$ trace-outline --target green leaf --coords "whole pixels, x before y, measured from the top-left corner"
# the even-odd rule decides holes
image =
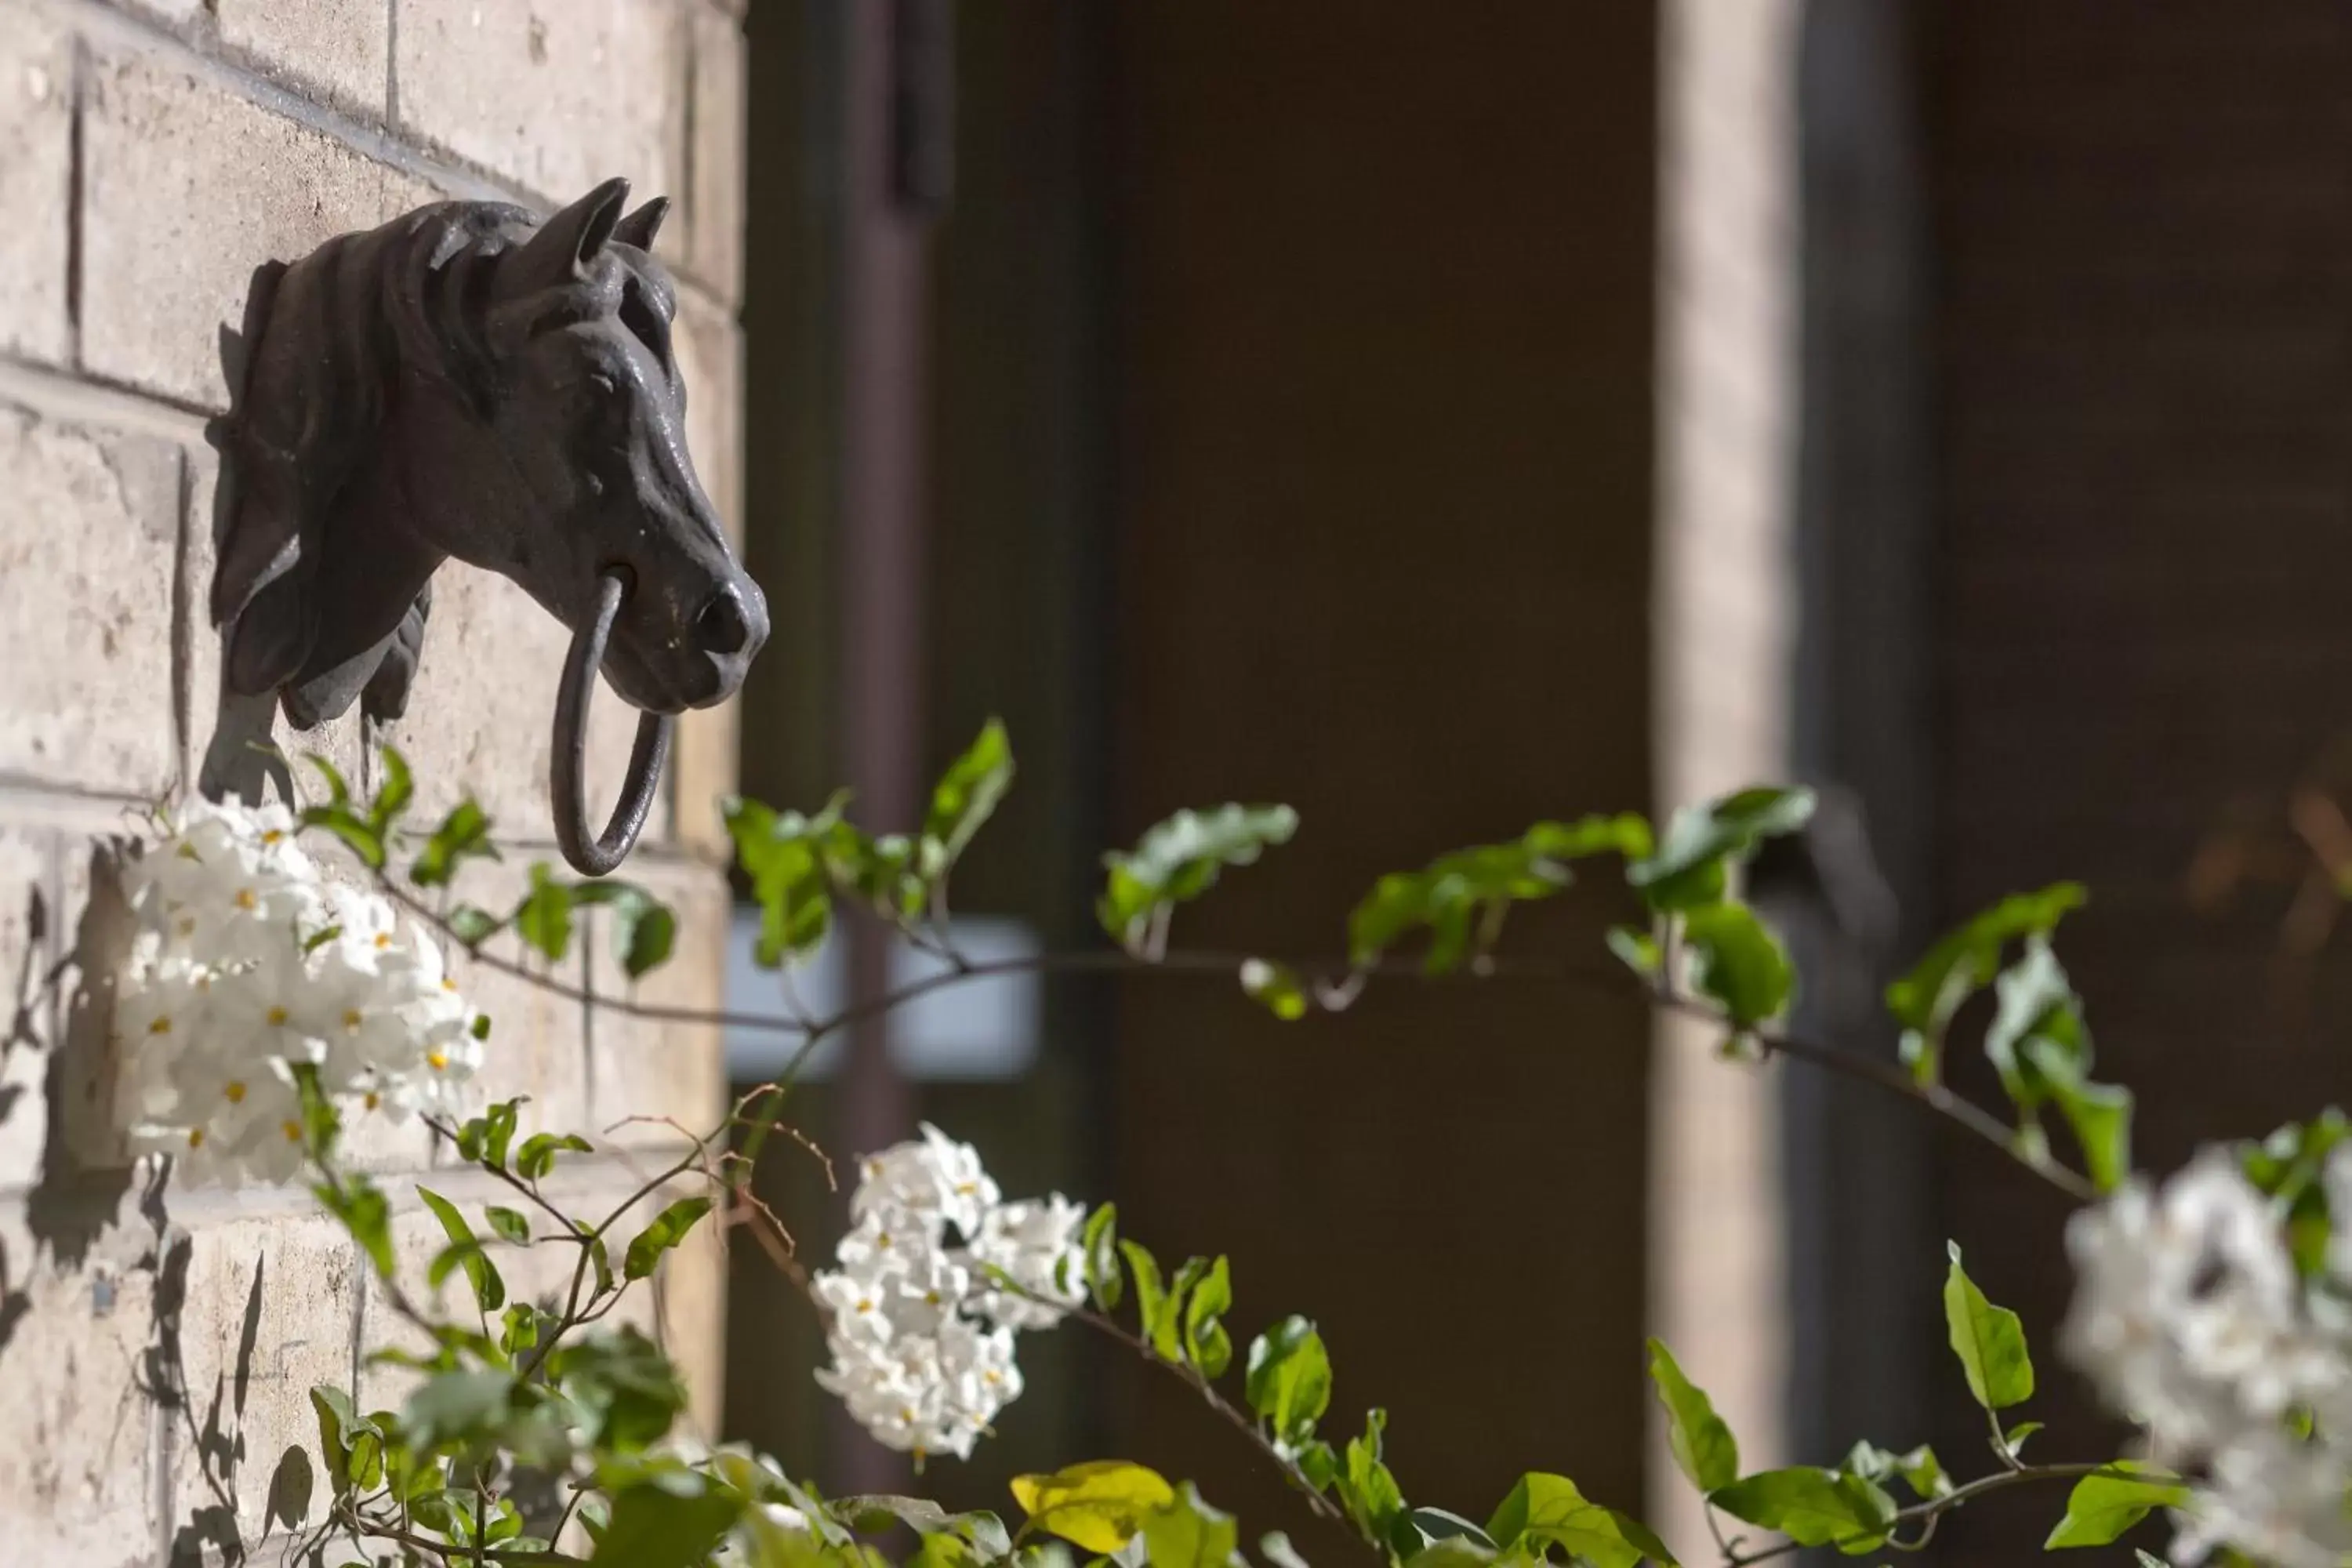
[[[2027,1046],[2027,1056],[2050,1082],[2058,1106],[2083,1152],[2085,1166],[2095,1187],[2103,1194],[2115,1191],[2130,1173],[2130,1144],[2134,1098],[2129,1089],[2061,1077],[2057,1061],[2044,1058],[2039,1042]]]
[[[1523,1476],[1496,1510],[1486,1531],[1499,1550],[1538,1556],[1553,1547],[1601,1568],[1632,1568],[1646,1558],[1672,1568],[1675,1561],[1654,1533],[1635,1520],[1587,1500],[1570,1479],[1556,1475],[1530,1472]]]
[[[1377,1407],[1368,1410],[1364,1436],[1349,1439],[1346,1446],[1345,1465],[1336,1479],[1341,1500],[1360,1532],[1375,1540],[1392,1541],[1408,1512],[1402,1491],[1383,1459],[1386,1410]]]
[[[672,1202],[630,1242],[624,1258],[624,1276],[632,1280],[646,1278],[654,1272],[663,1254],[683,1241],[695,1224],[713,1206],[711,1198],[695,1195]]]
[[[455,1444],[477,1444],[488,1437],[503,1419],[517,1384],[511,1373],[503,1371],[459,1370],[433,1374],[411,1394],[399,1425],[415,1449],[423,1452]],[[414,1480],[437,1489],[438,1476],[420,1476]]]
[[[448,1271],[442,1259],[462,1266],[471,1286],[479,1310],[486,1313],[498,1310],[506,1301],[502,1279],[484,1253],[469,1225],[455,1205],[436,1193],[421,1186],[417,1188],[418,1196],[436,1215],[452,1245],[436,1263],[431,1282],[437,1286]]]
[[[540,1337],[541,1316],[538,1309],[527,1303],[513,1303],[505,1310],[499,1341],[500,1348],[510,1357],[536,1346]]]
[[[1297,826],[1297,814],[1287,805],[1229,804],[1204,811],[1181,810],[1147,831],[1131,852],[1106,854],[1107,883],[1097,908],[1102,929],[1130,951],[1139,951],[1158,908],[1195,900],[1215,884],[1222,868],[1254,864],[1266,847],[1288,843]]]
[[[488,837],[490,823],[479,805],[469,796],[464,799],[446,816],[427,841],[411,868],[411,880],[420,887],[448,886],[459,867],[468,858],[499,859],[499,852]]]
[[[1654,911],[1685,910],[1722,901],[1728,887],[1728,868],[1749,858],[1762,839],[1796,833],[1811,819],[1815,803],[1811,791],[1801,788],[1751,787],[1699,805],[1685,806],[1675,813],[1654,854],[1633,860],[1627,868],[1627,879]]]
[[[2045,1541],[2044,1550],[2105,1545],[2114,1542],[2158,1508],[2185,1508],[2189,1501],[2189,1488],[2175,1476],[2134,1460],[2118,1460],[2113,1468],[2129,1475],[2092,1475],[2080,1480],[2070,1494],[2066,1514]]]
[[[587,1140],[576,1134],[557,1135],[541,1132],[526,1139],[516,1155],[515,1173],[527,1180],[537,1181],[550,1173],[554,1166],[556,1154],[560,1150],[592,1153],[594,1148]]]
[[[1640,822],[1635,819],[1594,819],[1574,826],[1540,822],[1516,840],[1458,850],[1441,857],[1421,871],[1393,873],[1381,878],[1350,913],[1349,923],[1349,961],[1360,967],[1370,966],[1406,935],[1423,927],[1431,933],[1423,967],[1431,973],[1451,973],[1475,950],[1484,954],[1511,905],[1550,897],[1573,881],[1567,860],[1613,845],[1611,831],[1594,827],[1593,823]]]
[[[573,889],[554,879],[545,861],[531,866],[530,890],[509,917],[519,937],[529,946],[541,952],[551,963],[561,962],[568,951],[573,929]]]
[[[1848,1472],[1883,1485],[1895,1479],[1903,1479],[1922,1501],[1949,1494],[1954,1488],[1930,1447],[1921,1446],[1899,1455],[1862,1440],[1850,1450],[1843,1468]]]
[[[1122,1239],[1117,1243],[1120,1254],[1125,1258],[1135,1284],[1138,1315],[1144,1337],[1164,1359],[1175,1360],[1172,1345],[1173,1316],[1158,1263],[1148,1248],[1134,1241]],[[1167,1324],[1171,1337],[1171,1348],[1162,1352],[1157,1350],[1163,1323]]]
[[[310,1399],[319,1423],[322,1454],[335,1496],[342,1497],[361,1482],[381,1448],[382,1430],[374,1423],[359,1418],[347,1394],[332,1385],[320,1384],[310,1390]]]
[[[1051,1475],[1022,1475],[1012,1481],[1013,1494],[1029,1517],[1022,1534],[1039,1530],[1097,1553],[1117,1552],[1143,1530],[1149,1518],[1174,1503],[1177,1495],[1166,1479],[1142,1466],[1121,1460],[1099,1460],[1071,1466]]]
[[[605,906],[613,921],[613,946],[615,959],[633,982],[668,960],[675,943],[677,921],[674,911],[637,884],[608,879],[581,884],[572,890],[576,906]]]
[[[321,753],[313,752],[304,753],[304,758],[320,776],[330,792],[330,804],[340,806],[347,805],[352,797],[347,783],[340,771],[331,760]]]
[[[404,756],[396,748],[387,744],[378,748],[378,758],[385,775],[370,808],[370,824],[380,835],[385,833],[412,803],[415,794],[413,774]]]
[[[2089,1066],[2092,1047],[2077,997],[2044,934],[2028,938],[2023,956],[1997,978],[1998,1012],[1986,1035],[1986,1053],[1999,1073],[2005,1093],[2021,1110],[2030,1110],[2053,1097],[2049,1074],[2034,1062],[2044,1062],[2062,1078],[2079,1079]]]
[[[1268,1423],[1278,1441],[1295,1447],[1307,1437],[1328,1406],[1332,1385],[1332,1373],[1327,1350],[1312,1321],[1295,1314],[1253,1341],[1246,1363],[1245,1392],[1251,1409]]]
[[[1935,944],[1907,974],[1888,986],[1885,1000],[1892,1014],[1905,1030],[1904,1055],[1921,1082],[1934,1082],[1939,1076],[1942,1040],[1952,1018],[1971,995],[1993,980],[2008,943],[2052,932],[2065,914],[2084,904],[2084,895],[2080,884],[2061,881],[2032,893],[2013,895],[1979,914]]]
[[[1664,1342],[1654,1338],[1649,1341],[1649,1372],[1658,1400],[1669,1418],[1669,1446],[1677,1466],[1701,1492],[1711,1492],[1738,1479],[1738,1452],[1735,1436],[1715,1410],[1707,1394],[1687,1380]]]
[[[341,803],[308,807],[300,814],[301,826],[323,827],[345,843],[370,869],[382,869],[387,857],[382,835],[347,805]]]
[[[842,829],[839,797],[814,817],[793,812],[779,813],[759,802],[740,797],[726,803],[725,818],[740,860],[761,911],[761,924],[753,953],[761,967],[773,968],[805,959],[821,947],[831,927],[832,888],[825,847]]]
[[[1118,1247],[1116,1205],[1106,1203],[1092,1211],[1081,1231],[1081,1246],[1086,1260],[1087,1284],[1098,1306],[1107,1312],[1117,1309],[1124,1294],[1124,1279]]]
[[[1191,1481],[1185,1481],[1171,1503],[1148,1515],[1142,1526],[1148,1558],[1153,1568],[1226,1568],[1237,1547],[1238,1527],[1234,1518],[1204,1503]]]
[[[1884,1544],[1897,1510],[1885,1491],[1864,1478],[1810,1466],[1760,1472],[1708,1494],[1711,1504],[1746,1521],[1780,1532],[1804,1546],[1833,1545],[1851,1555],[1871,1551]]]
[[[1646,983],[1655,981],[1663,969],[1663,953],[1657,940],[1649,932],[1625,926],[1612,926],[1604,937],[1609,950],[1638,977]]]
[[[1297,1552],[1286,1533],[1273,1531],[1262,1537],[1259,1542],[1259,1552],[1274,1568],[1311,1568],[1306,1560]]]
[[[391,1207],[385,1194],[363,1175],[353,1174],[313,1185],[311,1191],[321,1205],[341,1224],[370,1259],[381,1279],[391,1279],[395,1267],[390,1229]]]
[[[1186,1300],[1183,1317],[1183,1345],[1186,1357],[1206,1378],[1220,1377],[1232,1363],[1232,1341],[1221,1320],[1233,1305],[1228,1258],[1218,1256]]]
[[[1981,1406],[1995,1412],[2023,1403],[2034,1393],[2034,1376],[2020,1320],[2015,1312],[1993,1306],[1964,1271],[1958,1245],[1949,1245],[1950,1264],[1943,1296],[1950,1345],[1962,1364],[1971,1394]]]
[[[1254,957],[1244,960],[1239,970],[1240,984],[1245,994],[1263,1005],[1278,1018],[1286,1022],[1300,1020],[1309,1009],[1309,998],[1297,973],[1286,964]]]
[[[515,1209],[498,1205],[485,1205],[484,1215],[491,1229],[502,1239],[512,1244],[528,1246],[530,1242],[530,1228],[527,1217]]]
[[[449,913],[446,923],[451,934],[468,950],[478,949],[481,943],[505,927],[506,920],[471,904],[460,904]]]
[[[688,1474],[670,1473],[625,1489],[614,1499],[610,1519],[590,1561],[600,1568],[694,1568],[703,1563],[740,1516],[745,1505],[725,1490],[691,1483]]]
[[[1780,1016],[1786,1009],[1794,990],[1794,971],[1779,940],[1746,905],[1721,902],[1691,910],[1684,916],[1684,934],[1693,954],[1692,984],[1698,992],[1719,1004],[1735,1028],[1744,1031]]]
[[[952,866],[1008,792],[1014,774],[1014,763],[1006,732],[1000,720],[991,717],[969,749],[950,765],[934,788],[922,829],[923,839],[938,847],[937,856],[941,870]]]
[[[2044,1423],[2038,1421],[2027,1421],[2011,1426],[2001,1436],[2001,1446],[2011,1458],[2019,1457],[2026,1441],[2043,1428]]]

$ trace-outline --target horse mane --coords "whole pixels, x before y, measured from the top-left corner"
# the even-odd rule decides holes
[[[526,209],[500,203],[446,202],[423,207],[374,229],[334,238],[285,269],[268,296],[231,428],[229,452],[235,464],[230,518],[212,589],[212,618],[230,637],[226,671],[232,689],[250,694],[270,690],[299,671],[316,637],[315,609],[305,588],[318,567],[326,524],[369,452],[403,375],[423,374],[478,406],[488,395],[488,357],[481,329],[497,258],[530,240],[538,223]]]

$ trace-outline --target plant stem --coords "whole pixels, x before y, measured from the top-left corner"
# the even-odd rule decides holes
[[[1950,1492],[1897,1511],[1888,1521],[1887,1537],[1905,1525],[1918,1524],[1930,1531],[1942,1517],[1974,1499],[2021,1485],[2056,1480],[2078,1480],[2095,1476],[2147,1480],[2146,1473],[2122,1469],[2105,1462],[2021,1467],[1990,1474],[1959,1487]],[[1802,1542],[1784,1541],[1754,1552],[1729,1552],[1723,1558],[1722,1568],[1741,1568],[1804,1550]],[[1843,1542],[1823,1542],[1837,1547],[1871,1538],[1858,1533]],[[1925,1533],[1913,1546],[1925,1543]]]

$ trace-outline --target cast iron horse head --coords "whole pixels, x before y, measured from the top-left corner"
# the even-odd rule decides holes
[[[670,348],[675,285],[650,252],[668,204],[658,198],[624,216],[628,184],[614,178],[541,224],[519,206],[471,201],[430,205],[373,231],[337,237],[287,268],[268,302],[232,437],[236,491],[212,592],[230,689],[250,697],[277,690],[290,722],[305,729],[345,712],[356,698],[377,721],[401,715],[421,649],[434,572],[448,556],[510,577],[575,633],[556,710],[553,791],[559,839],[574,867],[601,875],[627,854],[651,803],[676,713],[733,695],[769,630],[764,597],[734,560],[686,448],[683,388]],[[590,839],[581,775],[587,699],[599,666],[621,696],[642,711],[628,783],[605,834]]]

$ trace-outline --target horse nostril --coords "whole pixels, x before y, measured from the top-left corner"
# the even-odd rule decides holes
[[[708,603],[697,619],[696,633],[698,643],[708,652],[722,656],[741,652],[751,640],[751,629],[745,607],[737,591],[732,586],[723,589]]]

